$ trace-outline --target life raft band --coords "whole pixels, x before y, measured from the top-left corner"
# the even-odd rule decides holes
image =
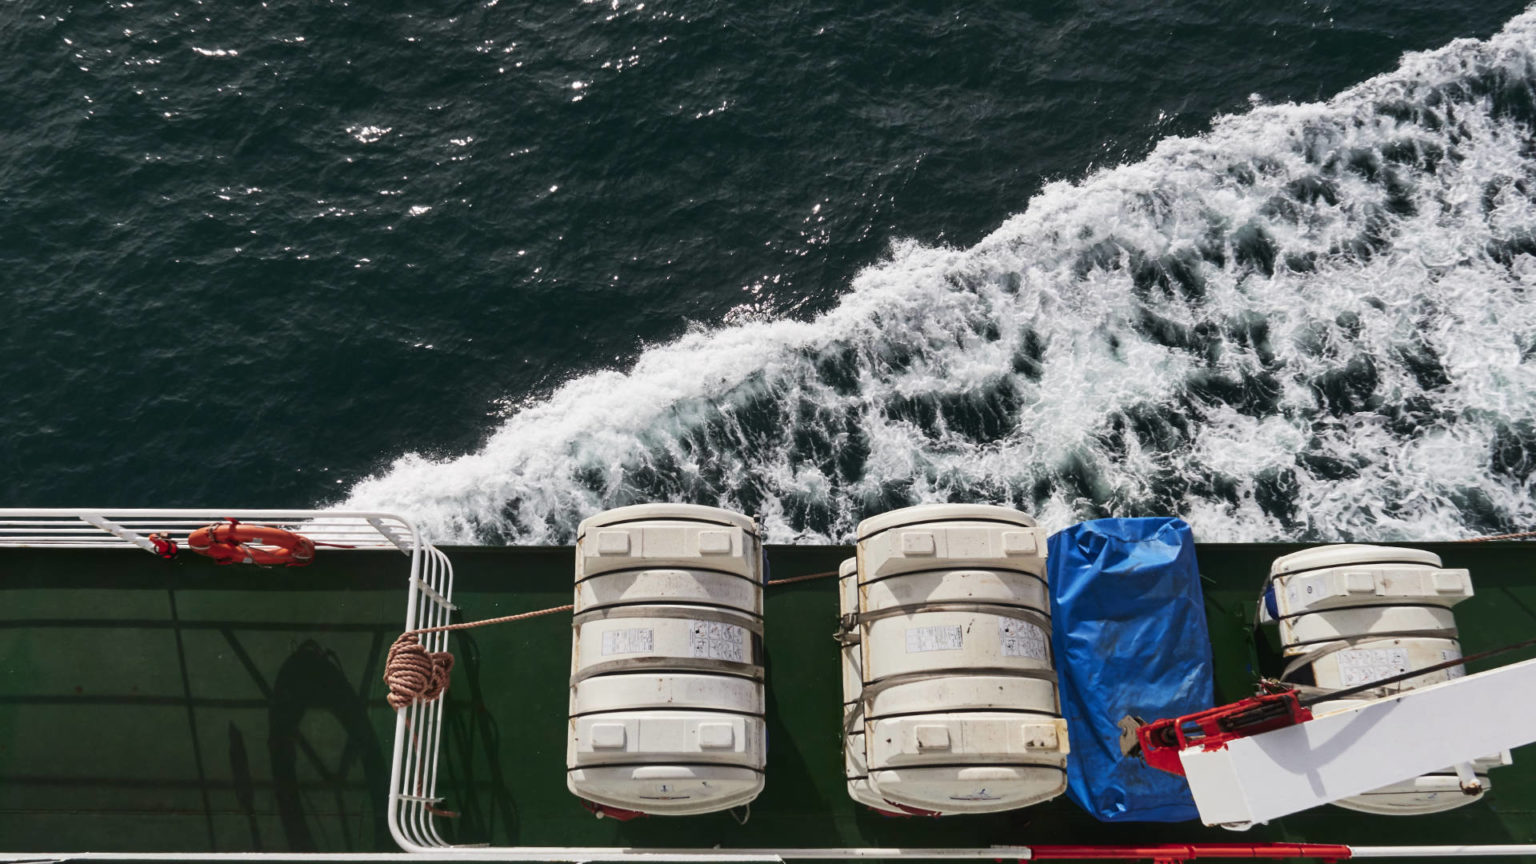
[[[201,555],[212,558],[220,565],[241,563],[265,566],[306,566],[313,561],[316,543],[306,537],[277,527],[244,524],[233,518],[192,531],[187,540],[188,548]]]

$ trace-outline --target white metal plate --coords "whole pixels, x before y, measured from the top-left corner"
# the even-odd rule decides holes
[[[1536,737],[1536,659],[1476,674],[1318,717],[1306,723],[1229,742],[1223,749],[1207,751],[1194,747],[1180,754],[1202,821],[1207,825],[1260,823],[1535,741]]]

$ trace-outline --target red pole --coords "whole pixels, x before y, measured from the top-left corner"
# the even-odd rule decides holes
[[[1237,844],[1196,843],[1192,844],[1118,845],[1031,845],[1031,860],[1077,860],[1148,859],[1160,862],[1180,862],[1203,858],[1315,858],[1330,862],[1351,858],[1350,846],[1335,844],[1260,843]]]

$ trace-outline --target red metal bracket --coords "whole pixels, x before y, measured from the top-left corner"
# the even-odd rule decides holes
[[[1151,860],[1159,864],[1172,864],[1205,858],[1279,859],[1283,858],[1320,859],[1328,863],[1351,858],[1351,849],[1348,845],[1330,844],[1261,843],[1249,844],[1197,844],[1113,845],[1030,845],[1031,860]]]
[[[1158,720],[1140,727],[1135,731],[1142,758],[1152,767],[1167,773],[1183,776],[1184,772],[1179,756],[1180,751],[1196,746],[1209,750],[1223,749],[1232,740],[1297,724],[1312,719],[1311,710],[1301,705],[1296,691],[1285,691],[1280,693],[1264,694],[1178,718]]]

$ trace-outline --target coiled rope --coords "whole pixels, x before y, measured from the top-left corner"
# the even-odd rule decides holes
[[[477,621],[410,630],[404,633],[392,644],[387,656],[383,679],[390,690],[386,701],[397,711],[418,700],[426,702],[436,699],[447,688],[454,659],[450,652],[428,652],[417,637],[422,634],[460,630],[516,621],[572,610],[574,605],[567,605]]]
[[[428,652],[417,637],[422,634],[461,630],[523,620],[557,613],[573,611],[573,604],[560,606],[483,620],[410,630],[398,637],[388,651],[383,679],[388,688],[387,702],[396,712],[417,701],[429,702],[438,698],[449,686],[454,659],[450,652]],[[765,586],[771,587],[836,576],[838,571],[829,571],[768,581]]]

